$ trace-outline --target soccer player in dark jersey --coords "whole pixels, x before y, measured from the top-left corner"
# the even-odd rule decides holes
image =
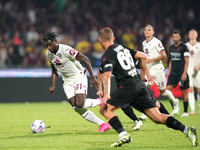
[[[137,117],[134,112],[130,105],[129,105],[125,107],[123,107],[121,108],[126,115],[132,120],[136,123],[133,126],[133,130],[138,130],[141,128],[139,127],[143,125],[143,124]],[[164,105],[160,102],[156,101],[154,97],[153,96],[153,92],[148,88],[149,93],[152,99],[154,99],[154,101],[156,105],[161,113],[168,114],[169,116],[169,112],[166,109]],[[97,75],[97,79],[100,85],[98,91],[97,90],[97,95],[101,98],[103,95],[102,86],[101,82],[102,84],[102,79],[101,79],[102,77],[99,71],[98,71]],[[155,82],[155,77],[150,75],[149,72],[148,68],[147,67],[148,72],[145,74],[148,74],[148,78],[149,77],[151,81],[148,82]],[[140,66],[138,60],[134,60],[135,64],[137,69],[140,69]],[[100,106],[102,105],[101,103]]]
[[[145,113],[151,120],[158,124],[164,124],[168,127],[176,130],[180,130],[188,136],[193,146],[197,146],[197,130],[193,127],[188,127],[184,125],[180,122],[171,116],[164,114],[160,113],[153,100],[149,94],[148,89],[143,80],[145,80],[146,66],[146,57],[144,53],[130,49],[121,45],[114,44],[114,36],[113,31],[107,27],[100,30],[99,34],[98,39],[105,51],[101,59],[102,63],[100,66],[99,70],[103,75],[103,82],[104,96],[102,100],[103,104],[100,109],[100,113],[106,118],[111,126],[118,132],[119,136],[118,141],[112,144],[111,147],[117,147],[127,143],[131,142],[131,137],[123,127],[119,119],[114,112],[117,108],[124,107],[130,105],[136,109],[140,111]],[[115,76],[117,84],[117,89],[110,96],[111,82],[111,73]],[[141,78],[138,74],[135,66],[134,59],[138,59],[140,61],[141,71]]]
[[[169,66],[168,76],[167,89],[171,91],[172,91],[173,88],[177,86],[177,84],[178,82],[182,93],[184,104],[184,111],[181,117],[186,117],[189,115],[187,111],[188,111],[188,97],[187,90],[189,87],[189,78],[187,72],[188,65],[189,61],[189,51],[186,45],[184,44],[180,41],[181,37],[181,34],[179,30],[173,30],[172,34],[172,38],[174,42],[174,44],[170,46]]]

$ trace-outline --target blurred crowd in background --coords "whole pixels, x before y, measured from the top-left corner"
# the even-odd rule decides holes
[[[155,28],[155,36],[162,41],[166,51],[168,53],[169,45],[173,44],[171,37],[171,31],[176,28],[180,30],[182,34],[182,41],[187,43],[188,39],[187,34],[190,29],[196,29],[198,33],[200,30],[200,1],[176,0],[161,1],[159,0],[78,0],[0,0],[0,68],[4,68],[49,67],[49,63],[46,61],[45,54],[47,50],[41,42],[41,40],[44,34],[49,31],[54,31],[58,36],[58,42],[60,43],[67,44],[89,57],[90,60],[93,67],[98,67],[100,64],[100,58],[103,54],[103,50],[97,39],[99,30],[103,27],[109,27],[113,29],[116,38],[116,42],[137,50],[142,50],[142,41],[145,40],[144,34],[144,29],[145,25],[150,24]],[[167,68],[167,60],[163,62]]]

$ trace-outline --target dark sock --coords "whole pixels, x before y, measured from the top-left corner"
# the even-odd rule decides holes
[[[159,102],[160,104],[160,109],[159,109],[161,113],[165,114],[169,114],[169,113],[161,102]]]
[[[121,108],[126,115],[131,119],[134,121],[138,120],[139,122],[139,120],[134,113],[133,110],[129,104],[127,107],[123,108]]]
[[[184,102],[184,112],[186,112],[187,114],[188,108],[188,102]]]
[[[173,129],[182,131],[183,132],[185,128],[185,125],[184,125],[180,122],[171,116],[169,116],[166,121],[166,126]]]
[[[109,124],[118,132],[118,134],[122,132],[123,131],[125,131],[118,117],[116,116],[115,116],[109,120]]]

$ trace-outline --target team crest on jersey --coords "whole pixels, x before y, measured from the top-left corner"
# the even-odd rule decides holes
[[[194,51],[192,49],[190,52],[191,57],[192,56],[194,55]]]
[[[76,51],[75,53],[75,50],[71,49],[69,52],[69,53],[71,56],[75,55]]]
[[[58,53],[57,56],[61,59],[62,58],[62,54],[60,53]]]
[[[53,54],[50,54],[49,59],[50,61],[54,58]]]
[[[160,42],[158,45],[159,48],[162,48],[162,44]]]
[[[104,57],[103,60],[104,62],[106,59],[106,57]]]

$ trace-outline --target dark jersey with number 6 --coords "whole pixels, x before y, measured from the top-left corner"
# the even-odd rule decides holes
[[[107,71],[112,71],[112,74],[115,76],[117,84],[123,79],[130,78],[140,78],[136,69],[135,62],[134,64],[135,55],[137,52],[137,51],[130,49],[121,45],[116,44],[112,44],[103,55],[101,58],[102,65],[101,63],[100,68],[100,73],[103,73]]]

